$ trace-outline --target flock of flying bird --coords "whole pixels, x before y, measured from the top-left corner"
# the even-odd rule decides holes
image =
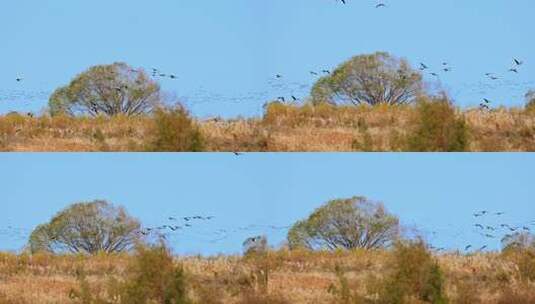
[[[507,72],[518,74],[522,65],[525,63],[517,58],[513,58],[511,67],[507,69]],[[479,109],[488,111],[491,110],[491,105],[492,101],[487,98],[483,98],[481,103],[479,105]],[[428,70],[430,75],[436,77],[441,77],[437,71],[430,71],[430,67],[424,63],[420,63],[419,70],[423,72]],[[487,80],[496,81],[502,79],[503,76],[490,72],[484,73]],[[440,70],[441,72],[448,73],[452,71],[453,69],[448,62],[442,62]]]
[[[383,8],[387,6],[384,2],[379,1],[375,4],[375,8]],[[349,0],[335,0],[338,2],[343,4],[347,4]]]
[[[271,100],[276,100],[280,102],[299,102],[304,100],[302,96],[306,96],[311,88],[311,82],[302,82],[290,81],[281,73],[277,73],[267,81],[269,89],[262,91],[252,92],[239,96],[225,96],[220,94],[216,94],[204,89],[200,89],[190,95],[179,98],[189,106],[193,106],[214,101],[223,102],[237,102],[243,105],[246,102],[251,102]],[[505,81],[505,74],[486,72],[483,79],[487,82],[482,82],[472,87],[479,88],[479,94],[488,94],[487,90],[494,89],[500,87],[516,87],[519,89],[528,89],[534,82],[519,83],[514,81]],[[0,91],[0,100],[35,100],[39,99],[46,100],[51,93],[43,90],[34,92],[18,89],[10,92],[4,92]],[[433,68],[427,63],[420,62],[418,68],[422,72],[439,79],[442,73],[451,73],[455,69],[447,62],[442,62],[438,68]],[[156,68],[150,68],[150,74],[153,78],[177,80],[179,78],[176,74],[166,73]],[[524,63],[521,59],[513,58],[511,67],[503,70],[510,74],[519,74]],[[316,70],[310,70],[306,73],[313,77],[312,81],[316,80],[317,78],[331,74],[331,70],[323,68]],[[491,107],[493,103],[490,98],[484,97],[479,104],[479,110],[491,111]],[[16,76],[15,81],[22,84],[24,78]],[[133,69],[130,71],[136,73],[141,71],[141,69]],[[122,91],[126,87],[118,87],[117,90]]]
[[[302,96],[306,96],[308,90],[312,85],[308,82],[304,83],[296,82],[286,82],[283,78],[283,74],[276,74],[274,82],[272,78],[268,81],[269,89],[260,91],[246,93],[240,96],[235,95],[231,96],[213,93],[201,88],[195,91],[190,92],[187,96],[181,96],[181,101],[193,107],[204,103],[219,102],[238,102],[243,105],[246,102],[255,102],[254,106],[257,111],[262,110],[258,108],[258,101],[265,102],[268,100],[277,100],[281,102],[297,102],[303,100]],[[4,92],[0,91],[0,101],[31,100],[46,100],[51,92],[46,92],[42,91],[36,92],[18,90],[16,91]],[[429,71],[429,75],[439,78],[441,73],[448,73],[454,71],[448,62],[442,62],[442,65],[433,71],[428,64],[420,63],[419,68],[422,72]],[[164,72],[157,68],[150,68],[149,71],[153,78],[175,80],[179,78],[176,74]],[[521,60],[514,58],[512,66],[506,71],[517,74],[520,73],[520,67],[524,64]],[[491,110],[492,101],[488,98],[483,98],[479,104],[480,110]],[[495,73],[485,73],[486,79],[495,83],[504,78],[500,75]],[[323,74],[328,74],[331,72],[325,68],[319,71],[309,71],[310,75],[319,77]],[[385,1],[374,0],[376,9],[389,7]],[[496,87],[491,84],[480,84],[473,86],[482,90],[485,88],[490,89]],[[500,86],[517,86],[520,84],[513,82],[501,83]],[[24,83],[25,77],[18,76],[13,79],[18,83]],[[347,4],[352,0],[335,0],[335,2],[343,5]],[[125,87],[118,87],[117,90],[122,91]],[[139,72],[140,70],[132,69],[131,72]]]
[[[212,215],[206,216],[194,215],[192,216],[167,216],[161,225],[148,226],[140,228],[136,233],[147,238],[161,238],[166,239],[177,238],[182,241],[190,237],[197,242],[217,243],[234,236],[244,238],[253,235],[264,235],[268,236],[275,232],[287,232],[292,225],[269,225],[253,224],[244,226],[226,227],[219,226],[215,223],[216,217]],[[470,230],[459,227],[459,231],[455,233],[455,239],[462,242],[471,232],[470,243],[459,244],[457,248],[463,249],[467,253],[477,253],[494,248],[497,241],[502,247],[515,241],[514,236],[522,233],[534,235],[535,229],[535,220],[513,224],[506,221],[504,212],[494,212],[483,210],[470,215],[474,221]],[[0,228],[0,237],[7,237],[18,242],[26,242],[31,231],[30,229],[18,228],[10,225],[4,228]],[[445,247],[437,247],[429,244],[430,249],[438,252],[449,250]],[[441,234],[443,238],[447,236],[447,232],[438,232],[434,231],[433,235]],[[479,242],[474,242],[479,237]]]
[[[458,227],[454,231],[453,226],[441,232],[432,231],[433,236],[439,235],[443,237],[450,236],[454,238],[456,243],[465,241],[469,234],[473,235],[469,239],[473,242],[468,242],[463,245],[458,245],[466,252],[481,252],[491,247],[492,242],[498,242],[503,247],[515,243],[515,237],[522,233],[533,235],[535,231],[535,220],[518,223],[510,223],[503,217],[507,214],[503,211],[493,212],[486,210],[482,210],[472,214],[473,223],[470,231],[465,228]],[[437,251],[443,251],[447,248],[430,245],[430,249]],[[452,232],[454,235],[447,235]]]
[[[166,223],[162,225],[144,227],[137,231],[136,233],[145,237],[154,237],[167,239],[179,233],[188,234],[192,234],[197,237],[204,237],[208,243],[215,243],[226,239],[237,233],[245,233],[250,234],[254,232],[280,231],[289,229],[291,226],[264,225],[254,224],[244,226],[220,228],[210,230],[206,230],[206,228],[210,228],[208,224],[217,218],[214,216],[205,216],[196,215],[183,217],[170,216],[166,219]]]

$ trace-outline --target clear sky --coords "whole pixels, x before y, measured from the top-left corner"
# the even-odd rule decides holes
[[[491,250],[499,247],[499,236],[506,232],[492,232],[498,239],[487,239],[480,235],[476,223],[495,226],[504,223],[514,226],[527,225],[535,219],[533,176],[535,169],[535,154],[390,154],[386,153],[356,154],[268,154],[247,154],[237,157],[230,153],[210,154],[0,154],[0,184],[2,188],[0,222],[0,250],[19,250],[25,244],[27,233],[38,224],[48,221],[54,214],[73,202],[102,199],[124,206],[146,226],[169,224],[168,216],[216,216],[211,222],[196,222],[190,229],[170,236],[170,242],[178,253],[187,254],[235,253],[241,251],[241,243],[246,237],[265,234],[273,245],[280,245],[287,232],[283,229],[274,229],[269,226],[284,227],[304,217],[328,200],[361,195],[377,201],[382,201],[389,210],[399,216],[404,225],[419,229],[435,247],[463,248],[469,243],[478,248],[487,244]],[[501,216],[490,215],[476,220],[472,214],[482,210],[506,213]],[[219,228],[233,232],[218,235]]]
[[[334,0],[159,0],[155,1],[115,0],[72,1],[68,0],[17,0],[0,3],[0,111],[38,111],[45,105],[49,93],[91,65],[125,61],[136,67],[158,68],[165,72],[178,74],[179,80],[162,80],[163,88],[180,98],[198,116],[247,116],[260,114],[263,102],[281,95],[305,97],[314,78],[308,72],[332,68],[354,55],[382,50],[407,58],[415,65],[424,62],[436,72],[443,61],[449,62],[454,71],[440,74],[440,82],[461,106],[475,106],[486,96],[495,105],[521,105],[528,87],[535,87],[535,42],[532,38],[535,2],[531,0],[470,0],[429,1],[425,0],[385,0],[386,8],[376,9],[374,0],[347,0],[348,4],[344,5]],[[507,71],[511,66],[513,57],[525,61],[518,75]],[[490,81],[483,75],[491,71],[500,76],[500,80]],[[274,74],[283,74],[283,78],[275,82]],[[18,76],[25,78],[19,84],[15,80]],[[428,81],[436,81],[432,76],[426,75]]]

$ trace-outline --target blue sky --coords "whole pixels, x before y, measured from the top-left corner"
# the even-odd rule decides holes
[[[24,244],[27,233],[38,224],[45,222],[54,214],[71,203],[96,199],[105,199],[124,206],[147,226],[168,224],[168,216],[212,215],[217,218],[205,223],[197,223],[189,230],[170,236],[170,241],[178,254],[198,254],[234,253],[241,251],[241,243],[246,237],[263,234],[267,235],[272,245],[279,245],[285,239],[285,230],[269,228],[287,226],[304,217],[328,200],[361,195],[377,201],[382,201],[389,210],[399,216],[404,225],[418,228],[436,247],[463,248],[468,244],[478,247],[488,244],[491,249],[499,248],[498,239],[487,240],[479,234],[472,214],[477,211],[506,212],[503,216],[487,216],[477,222],[492,225],[506,223],[512,225],[524,225],[535,219],[535,189],[532,184],[535,167],[535,154],[407,154],[385,153],[315,154],[311,153],[293,154],[246,154],[237,158],[231,153],[209,154],[0,154],[0,184],[2,188],[0,223],[0,250],[19,250]],[[219,229],[234,230],[227,234],[216,234]]]
[[[493,101],[494,105],[521,105],[528,87],[534,87],[535,43],[532,38],[532,14],[535,9],[535,2],[527,0],[510,1],[462,0],[436,1],[412,0],[385,0],[388,8],[376,9],[374,0],[349,0],[346,6],[331,0],[203,0],[114,1],[20,0],[1,2],[0,7],[0,113],[14,110],[38,112],[44,106],[49,93],[91,65],[125,61],[137,67],[156,67],[165,72],[178,74],[179,80],[162,80],[163,89],[174,94],[189,106],[193,113],[200,116],[259,115],[264,102],[277,96],[294,94],[301,98],[308,94],[308,86],[315,80],[308,72],[332,68],[354,55],[382,50],[407,58],[415,65],[423,61],[437,71],[443,61],[449,62],[454,70],[450,73],[441,73],[440,82],[462,107],[476,106],[484,96]],[[507,72],[514,56],[525,62],[518,75]],[[498,81],[489,81],[483,75],[491,71],[503,77]],[[275,83],[273,79],[274,74],[283,74],[284,78]],[[23,83],[15,83],[15,77],[24,77]],[[432,76],[427,75],[428,81],[435,81]]]

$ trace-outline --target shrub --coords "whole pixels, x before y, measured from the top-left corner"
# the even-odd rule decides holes
[[[530,90],[525,96],[526,100],[525,111],[529,113],[535,113],[535,90]]]
[[[508,247],[503,253],[504,258],[509,261],[515,264],[518,270],[518,274],[521,280],[527,282],[531,281],[535,281],[535,248]]]
[[[182,267],[174,263],[173,257],[167,248],[163,245],[149,247],[139,246],[135,255],[132,261],[126,270],[126,279],[122,281],[111,280],[108,286],[107,294],[112,299],[120,299],[118,303],[130,304],[184,304],[191,303],[187,295],[186,280],[184,271]],[[82,274],[79,278],[80,286],[79,290],[72,290],[70,294],[71,298],[76,300],[82,304],[106,304],[117,303],[116,301],[108,301],[103,299],[96,293],[91,291],[88,283]]]
[[[160,108],[154,112],[154,123],[148,145],[148,150],[152,151],[169,152],[187,151],[196,152],[201,151],[203,146],[203,142],[201,133],[198,127],[190,117],[186,109],[181,106],[177,106],[172,108]]]
[[[387,264],[388,273],[381,285],[380,296],[380,302],[389,304],[404,303],[430,303],[437,304],[448,303],[444,291],[444,281],[443,274],[438,264],[431,255],[423,241],[414,241],[398,242],[395,246],[391,259]]]
[[[421,152],[426,151],[443,151],[447,152],[458,151],[465,151],[468,147],[468,129],[465,121],[463,117],[457,117],[456,110],[446,96],[429,98],[427,97],[421,97],[416,104],[415,112],[411,119],[411,130],[409,130],[407,137],[407,147],[409,151]]]

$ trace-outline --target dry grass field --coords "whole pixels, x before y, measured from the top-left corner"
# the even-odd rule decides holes
[[[374,282],[387,273],[392,253],[384,251],[361,251],[326,253],[298,252],[282,250],[273,252],[261,262],[237,256],[222,256],[210,258],[192,257],[176,257],[174,263],[183,265],[190,297],[196,303],[362,303],[349,300],[340,295],[341,283],[350,291],[370,300],[375,296],[370,291]],[[72,298],[73,290],[79,289],[78,274],[84,272],[92,294],[105,294],[105,287],[112,277],[120,279],[124,276],[126,267],[133,257],[127,255],[67,256],[56,256],[41,254],[32,256],[3,253],[0,257],[0,303],[34,304],[47,303],[79,303]],[[535,303],[535,282],[529,280],[535,273],[532,259],[529,267],[516,259],[493,253],[466,255],[448,253],[434,256],[444,275],[444,291],[450,303]],[[270,300],[254,300],[243,298],[248,290],[259,290],[258,269],[268,269],[267,294],[271,295]],[[412,303],[426,303],[416,301]]]
[[[267,107],[263,117],[246,119],[215,119],[198,120],[192,118],[194,127],[199,130],[202,138],[202,151],[535,151],[535,113],[523,109],[501,108],[490,111],[472,110],[461,111],[454,108],[455,118],[463,123],[463,146],[447,146],[451,118],[437,116],[440,112],[420,113],[416,106],[374,106],[349,107],[324,105],[315,106],[307,105],[299,106],[273,103]],[[148,151],[148,142],[155,137],[157,132],[167,132],[165,128],[179,130],[181,126],[168,123],[163,128],[152,116],[80,118],[64,117],[31,117],[15,114],[0,116],[0,151]],[[412,136],[417,142],[421,138],[432,138],[433,143],[425,142],[410,146],[408,140]],[[189,151],[188,147],[170,147],[166,149],[156,148],[151,150]],[[421,115],[432,115],[427,119]]]

